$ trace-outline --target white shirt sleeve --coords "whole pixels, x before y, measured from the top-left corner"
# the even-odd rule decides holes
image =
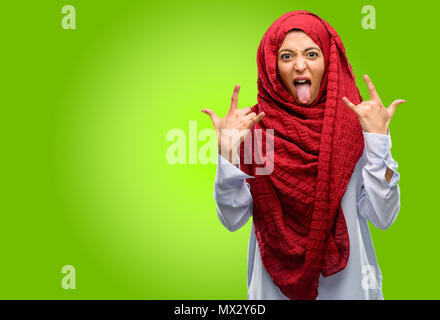
[[[398,164],[392,158],[390,150],[392,145],[391,142],[391,137],[388,129],[388,135],[364,132],[365,146],[366,150],[366,164],[362,169],[362,177],[363,183],[360,194],[357,199],[357,206],[359,214],[369,221],[375,226],[383,230],[388,228],[392,225],[396,218],[400,209],[400,190],[398,184],[401,175],[397,172]],[[385,175],[387,167],[391,169],[393,174],[389,184],[386,180]]]
[[[214,184],[214,191],[213,196],[216,203],[218,217],[223,226],[230,231],[235,231],[237,230],[246,224],[252,214],[252,197],[249,185],[245,179],[254,177],[247,175],[218,153],[216,178]],[[237,154],[238,162],[239,167],[239,158]]]

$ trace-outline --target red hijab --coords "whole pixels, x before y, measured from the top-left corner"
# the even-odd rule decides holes
[[[248,180],[253,198],[253,221],[263,264],[275,283],[289,299],[315,299],[318,294],[319,275],[329,276],[345,269],[349,256],[349,238],[343,211],[340,203],[354,169],[364,150],[363,130],[357,117],[342,101],[343,95],[357,105],[362,101],[351,67],[347,60],[343,43],[335,30],[325,21],[316,15],[306,11],[295,11],[284,14],[273,23],[264,35],[258,49],[257,59],[258,67],[258,103],[251,108],[257,114],[264,111],[265,117],[253,127],[250,136],[255,138],[256,128],[262,136],[260,143],[254,138],[256,145],[251,161],[245,161],[244,150],[250,150],[252,141],[245,140],[240,147],[241,169],[256,178]],[[301,29],[319,46],[324,55],[325,71],[318,96],[310,106],[299,106],[283,85],[277,70],[278,51],[288,30]],[[273,139],[275,154],[270,154],[264,142]],[[266,174],[257,174],[262,167],[272,167],[273,171]],[[255,159],[257,149],[258,158],[267,160],[265,165]]]

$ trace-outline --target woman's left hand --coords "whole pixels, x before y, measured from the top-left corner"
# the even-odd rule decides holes
[[[384,107],[379,96],[376,91],[374,86],[368,75],[364,75],[364,78],[367,84],[370,96],[370,100],[362,101],[359,105],[355,105],[345,97],[341,98],[349,108],[355,112],[364,131],[372,133],[383,134],[388,135],[388,128],[389,124],[398,104],[404,103],[407,101],[400,99],[395,101],[387,108]]]

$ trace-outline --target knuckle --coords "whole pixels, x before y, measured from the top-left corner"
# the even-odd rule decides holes
[[[359,110],[358,115],[363,118],[364,118],[369,114],[364,110]]]

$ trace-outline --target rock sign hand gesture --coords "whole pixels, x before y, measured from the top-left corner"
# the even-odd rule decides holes
[[[210,117],[217,134],[218,140],[218,149],[220,154],[230,162],[237,165],[237,150],[239,145],[250,131],[248,130],[264,117],[264,112],[258,114],[251,112],[251,108],[247,107],[242,109],[238,109],[238,96],[240,88],[240,85],[236,84],[234,88],[231,100],[229,111],[224,118],[219,118],[215,113],[215,112],[209,109],[202,109],[201,111],[205,113]]]
[[[388,128],[389,124],[398,104],[405,103],[406,101],[401,99],[393,101],[391,105],[387,108],[385,108],[371,80],[368,75],[364,75],[364,79],[366,82],[369,90],[370,100],[364,101],[357,105],[355,105],[345,97],[342,98],[343,102],[352,110],[355,112],[364,131],[372,133],[383,134],[388,135]]]
[[[364,101],[356,106],[345,97],[341,98],[347,106],[356,113],[362,127],[365,132],[388,135],[388,128],[389,124],[398,104],[405,103],[406,101],[402,99],[396,100],[387,108],[385,108],[371,80],[368,75],[364,75],[364,79],[366,82],[369,90],[370,100]],[[386,183],[390,183],[393,173],[391,169],[387,167],[385,174]]]

